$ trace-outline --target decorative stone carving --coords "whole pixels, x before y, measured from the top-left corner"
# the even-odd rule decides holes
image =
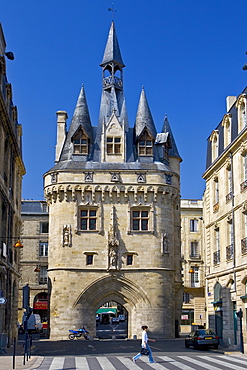
[[[137,182],[140,183],[145,183],[146,181],[146,174],[144,173],[136,173],[137,177]]]
[[[84,172],[85,176],[85,182],[93,182],[93,172]]]
[[[113,205],[111,215],[111,222],[108,234],[108,259],[109,263],[108,265],[108,269],[119,269],[118,258],[119,241],[117,237],[117,233],[116,231],[117,227],[115,211],[115,207]]]
[[[119,172],[111,172],[111,182],[121,182],[121,177]]]
[[[63,228],[63,247],[71,247],[71,226],[69,225],[64,225]]]
[[[53,183],[57,183],[57,173],[55,172],[54,171],[51,175],[51,182]]]
[[[169,244],[168,237],[167,233],[165,233],[162,235],[161,242],[161,253],[165,254],[168,253],[169,253]]]

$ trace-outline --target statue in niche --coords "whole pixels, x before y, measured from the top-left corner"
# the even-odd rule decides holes
[[[113,210],[111,214],[111,222],[108,234],[108,250],[109,264],[108,268],[111,269],[118,269],[118,253],[119,241],[116,234],[116,224],[115,209],[113,205]]]
[[[162,253],[169,253],[168,237],[169,236],[165,233],[164,235],[163,233],[162,242]]]
[[[64,225],[63,228],[63,247],[70,247],[71,245],[71,226],[69,225]]]

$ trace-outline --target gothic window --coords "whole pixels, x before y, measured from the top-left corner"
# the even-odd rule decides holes
[[[132,210],[132,230],[135,231],[145,231],[149,230],[149,210],[147,209],[137,208],[139,209]]]
[[[73,143],[73,154],[80,155],[88,155],[89,149],[89,140],[87,136],[83,131],[81,128],[74,136],[72,139]]]
[[[140,137],[138,141],[138,152],[139,156],[152,156],[153,154],[153,140],[151,136],[145,131]]]
[[[107,137],[107,154],[121,154],[121,137]]]
[[[80,221],[79,228],[81,230],[89,231],[93,230],[96,230],[97,222],[97,211],[98,210],[94,209],[82,208],[84,209],[80,209],[80,218],[79,223]]]
[[[39,245],[39,256],[42,257],[47,257],[48,255],[48,242],[40,242]]]
[[[197,232],[198,230],[198,220],[196,219],[191,219],[190,222],[190,232]]]

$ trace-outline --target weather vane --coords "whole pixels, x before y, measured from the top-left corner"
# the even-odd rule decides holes
[[[114,3],[112,3],[112,8],[107,8],[109,9],[107,10],[112,12],[112,21],[114,21],[114,14],[116,11],[114,8]]]

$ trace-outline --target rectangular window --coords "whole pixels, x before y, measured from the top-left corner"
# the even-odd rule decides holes
[[[83,209],[81,210],[80,211],[80,229],[83,230],[96,230],[97,211],[92,209]]]
[[[149,213],[148,210],[134,210],[136,211],[132,211],[132,230],[144,231],[148,230],[149,217]]]
[[[197,267],[193,267],[194,272],[192,273],[191,274],[191,287],[199,287],[199,268]]]
[[[41,266],[40,268],[39,277],[39,284],[47,284],[48,278],[47,270],[47,266],[43,267],[45,266]]]
[[[92,265],[93,263],[93,254],[87,254],[86,257],[86,265]]]
[[[49,231],[49,223],[47,222],[41,222],[40,225],[40,233],[48,233]]]
[[[107,154],[121,154],[121,138],[119,137],[107,137]]]
[[[47,257],[48,255],[48,242],[40,242],[39,245],[39,256],[43,257]]]
[[[190,222],[190,231],[193,232],[197,232],[198,230],[198,220],[196,219],[191,219]]]
[[[198,242],[191,242],[191,252],[190,257],[194,258],[198,258],[199,257],[198,248]]]
[[[133,255],[132,254],[128,254],[127,257],[126,264],[128,265],[132,265],[133,263]]]

